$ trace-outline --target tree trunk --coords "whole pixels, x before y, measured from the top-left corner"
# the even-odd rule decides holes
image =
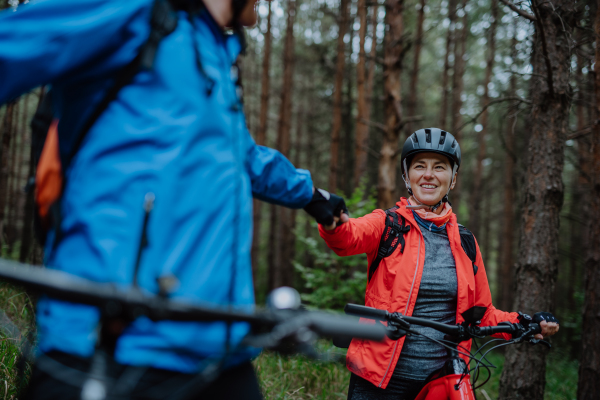
[[[492,203],[496,185],[493,181],[494,177],[491,175],[491,171],[487,173],[486,184],[483,189],[485,190],[485,195],[482,199],[483,214],[482,221],[482,228],[479,233],[482,237],[481,239],[482,256],[484,265],[491,265],[489,263],[492,251],[491,246],[491,235],[492,213]]]
[[[6,193],[7,198],[6,205],[5,230],[6,236],[7,253],[11,256],[15,240],[15,211],[16,202],[14,188],[15,182],[18,178],[16,173],[16,169],[19,149],[20,111],[22,107],[22,99],[18,99],[13,113],[12,136],[10,151],[10,158],[7,160],[10,165],[8,169],[8,178]]]
[[[289,224],[290,234],[288,237],[288,241],[285,253],[292,264],[292,284],[289,285],[293,287],[293,278],[295,275],[295,270],[293,266],[293,262],[296,257],[296,233],[295,235],[297,216],[298,210],[291,209],[289,210],[290,216],[290,220]],[[305,115],[304,108],[302,104],[297,114],[297,119],[295,133],[296,131],[294,142],[294,153],[293,162],[295,166],[300,166],[301,153],[303,138],[303,134]]]
[[[270,94],[270,62],[272,46],[272,35],[271,31],[272,25],[272,9],[271,2],[267,2],[268,9],[267,24],[267,30],[264,36],[264,50],[262,64],[261,89],[261,100],[259,120],[259,126],[256,139],[257,144],[261,145],[265,145],[266,141],[266,136],[268,125],[268,114]]]
[[[8,193],[9,158],[10,154],[11,141],[13,134],[13,120],[16,106],[16,102],[12,102],[7,105],[3,123],[2,141],[0,148],[0,248],[4,245],[5,239],[6,208]]]
[[[268,245],[267,262],[268,268],[267,291],[269,292],[277,287],[281,286],[281,274],[279,270],[281,267],[281,239],[278,235],[278,221],[279,207],[273,204],[269,206],[270,211],[269,216],[269,226]]]
[[[286,33],[284,47],[283,72],[283,78],[277,141],[277,147],[284,156],[288,157],[290,149],[290,137],[292,110],[293,72],[295,58],[294,49],[294,29],[297,1],[291,0],[288,3]],[[290,210],[273,205],[271,221],[271,229],[276,231],[269,236],[274,240],[269,243],[275,253],[270,257],[269,274],[270,289],[282,286],[291,286],[293,282],[293,265],[291,261],[286,255],[286,248],[290,241],[290,235],[294,235],[289,226],[291,217]]]
[[[516,160],[515,131],[515,127],[517,123],[517,114],[510,108],[505,128],[505,138],[506,152],[504,160],[504,182],[502,234],[501,241],[501,261],[498,267],[497,274],[497,291],[498,295],[496,305],[500,310],[510,310],[512,306],[512,302],[514,265],[514,249],[515,195],[515,191],[514,172]],[[513,32],[511,57],[515,58],[516,54],[517,34],[517,27],[515,22]],[[514,96],[516,92],[516,77],[514,73],[510,77],[509,95]]]
[[[34,237],[33,228],[33,221],[35,209],[34,206],[34,191],[31,190],[26,193],[26,198],[24,207],[23,228],[21,234],[21,243],[19,261],[23,263],[27,262],[30,258],[31,250]],[[29,147],[27,151],[29,155],[27,179],[34,177],[35,173],[35,161],[34,150],[32,144],[32,134],[29,124],[24,127],[28,133],[29,142]],[[45,87],[41,87],[39,94],[39,97],[37,106],[38,110],[45,93]]]
[[[26,193],[26,198],[24,208],[23,227],[21,233],[21,244],[19,256],[19,261],[23,263],[27,262],[30,254],[33,237],[33,218],[35,210],[34,207],[34,194],[32,189]],[[32,149],[30,145],[29,152],[28,170],[27,175],[28,179],[33,176],[35,172],[34,163],[34,157]]]
[[[591,213],[589,215],[589,242],[588,251],[585,263],[585,295],[582,330],[582,353],[580,361],[578,389],[578,400],[589,400],[596,399],[600,390],[600,263],[600,178],[597,173],[600,169],[600,119],[595,119],[592,130],[592,166],[591,171],[596,171],[592,175]],[[595,100],[594,104],[596,118],[600,117],[600,39],[600,1],[597,0],[597,5],[594,29],[596,37],[595,42],[595,80],[594,84]]]
[[[378,171],[378,208],[390,208],[395,202],[394,194],[396,189],[396,162],[398,154],[398,141],[400,136],[402,116],[401,93],[401,79],[403,47],[403,0],[386,0],[386,28],[384,56],[384,95],[385,131],[380,156]]]
[[[344,38],[347,32],[348,20],[348,10],[349,0],[341,0],[340,5],[340,10],[338,34],[337,45],[337,55],[335,79],[334,83],[333,114],[333,120],[331,136],[329,185],[328,190],[331,192],[337,192],[339,161],[339,151],[340,133],[342,126],[342,100],[344,76],[344,69],[346,57],[345,54],[345,45]]]
[[[457,0],[449,0],[448,5],[448,17],[450,22],[446,40],[446,51],[444,61],[444,66],[442,74],[442,96],[440,114],[439,127],[442,129],[446,129],[448,109],[448,95],[449,90],[448,86],[450,67],[450,55],[454,46],[455,28]]]
[[[268,115],[270,92],[270,63],[272,43],[271,27],[272,13],[271,2],[268,2],[267,30],[264,36],[264,50],[262,67],[261,88],[261,100],[259,120],[259,127],[257,133],[256,141],[258,145],[266,145],[266,135],[268,124]],[[252,260],[252,267],[254,280],[256,283],[256,278],[261,235],[262,215],[263,206],[261,201],[255,199],[253,202],[254,209],[253,220],[254,224],[253,241],[251,254]]]
[[[486,137],[488,129],[488,121],[489,91],[488,87],[492,77],[495,54],[495,36],[498,17],[498,1],[492,1],[492,11],[491,9],[492,21],[489,29],[488,48],[488,53],[484,85],[484,93],[482,97],[482,106],[484,109],[481,119],[482,130],[479,132],[477,140],[478,152],[474,170],[474,179],[470,205],[471,211],[469,221],[469,228],[477,238],[480,231],[481,219],[482,195],[483,161],[486,155]]]
[[[316,170],[316,158],[312,156],[316,153],[316,147],[315,143],[316,139],[316,130],[311,128],[310,124],[307,124],[305,150],[306,157],[303,166],[305,168],[312,171]],[[305,214],[305,218],[304,235],[306,239],[312,238],[316,234],[316,230],[313,224],[315,224],[314,219]],[[308,250],[305,250],[303,259],[302,260],[304,267],[311,268],[314,266],[314,258]],[[314,117],[312,108],[310,102],[305,109],[305,115],[306,121],[312,121]]]
[[[415,43],[414,48],[413,66],[410,81],[408,108],[408,117],[416,115],[418,107],[418,87],[419,65],[423,36],[423,26],[425,13],[424,8],[425,8],[426,0],[419,0],[420,7],[418,11]],[[407,122],[405,129],[405,137],[407,138],[414,131],[412,122]]]
[[[458,142],[461,142],[462,135],[459,128],[462,126],[462,119],[461,110],[463,103],[462,98],[462,94],[464,87],[464,81],[465,63],[464,56],[466,52],[466,44],[469,31],[468,26],[468,17],[466,9],[467,0],[463,0],[461,8],[463,13],[462,21],[462,26],[460,30],[456,35],[456,39],[454,49],[454,68],[452,87],[452,105],[451,109],[452,123],[452,133]],[[461,179],[457,179],[456,185],[451,194],[451,199],[454,206],[454,212],[460,217],[459,212],[462,182]]]
[[[15,134],[13,142],[13,150],[12,169],[11,173],[12,179],[9,188],[10,192],[9,197],[9,202],[8,229],[9,235],[7,235],[8,253],[12,254],[18,237],[20,237],[19,232],[19,226],[21,222],[20,217],[20,204],[21,192],[20,188],[23,184],[22,179],[22,158],[25,136],[25,131],[27,124],[27,100],[28,96],[24,95],[21,99],[21,121],[16,117],[18,122],[15,125]]]
[[[349,18],[349,32],[350,42],[345,71],[345,77],[346,91],[344,103],[343,122],[344,134],[342,146],[343,156],[339,165],[338,183],[346,196],[351,196],[353,189],[353,144],[354,140],[353,136],[352,117],[353,104],[354,104],[352,87],[353,81],[351,72],[353,51],[352,44],[355,32],[353,27],[354,18]]]
[[[520,234],[521,247],[519,253],[516,277],[516,289],[514,293],[514,309],[530,313],[541,311],[553,311],[554,306],[553,297],[558,268],[559,216],[563,201],[564,189],[562,178],[564,159],[564,145],[572,93],[570,86],[571,40],[575,4],[569,0],[555,0],[543,3],[534,0],[532,7],[536,15],[535,30],[533,41],[531,89],[532,109],[530,117],[531,127],[524,188],[524,198]],[[547,349],[541,346],[511,346],[507,351],[506,360],[501,378],[499,394],[499,399],[543,399],[544,395]]]
[[[569,251],[570,255],[569,262],[560,264],[565,269],[558,274],[564,273],[568,278],[563,283],[564,294],[566,292],[567,305],[566,309],[573,316],[579,315],[581,311],[577,304],[576,293],[581,287],[583,272],[583,268],[589,244],[588,239],[589,226],[587,226],[591,200],[590,194],[591,190],[590,179],[592,172],[590,168],[591,161],[590,152],[592,145],[589,134],[576,139],[577,157],[577,173],[572,177],[571,194],[571,203],[569,213],[570,245]],[[593,96],[586,93],[588,86],[593,90],[593,81],[584,79],[583,68],[587,66],[587,60],[579,50],[577,56],[577,66],[575,79],[578,90],[578,95],[575,101],[577,124],[577,131],[582,131],[588,126],[589,122],[585,111],[587,107],[592,108]],[[578,359],[582,344],[578,341],[569,341],[570,354],[573,359]],[[580,327],[574,324],[564,330],[564,335],[578,335]],[[581,42],[587,39],[583,31],[579,31],[577,41]]]
[[[371,111],[373,82],[375,67],[375,61],[377,42],[376,32],[378,20],[378,13],[379,9],[378,5],[372,6],[372,12],[371,25],[373,29],[371,47],[369,57],[371,61],[369,63],[368,72],[366,66],[366,55],[364,46],[367,27],[367,23],[366,0],[359,0],[358,7],[358,13],[360,21],[360,27],[359,34],[360,38],[359,59],[357,66],[357,113],[355,139],[355,155],[354,184],[356,188],[361,182],[367,171],[369,128],[368,122],[371,116]]]

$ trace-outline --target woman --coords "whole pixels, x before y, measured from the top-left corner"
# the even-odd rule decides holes
[[[501,321],[518,322],[518,314],[500,311],[494,308],[484,266],[478,246],[476,259],[474,264],[462,248],[457,219],[448,200],[448,193],[454,188],[461,161],[460,146],[452,134],[435,128],[417,130],[404,143],[401,159],[403,177],[410,196],[399,200],[395,211],[411,228],[404,234],[405,246],[399,246],[388,258],[383,258],[369,280],[365,297],[365,305],[450,324],[463,323],[462,313],[474,306],[485,307],[486,311],[480,326],[496,325]],[[447,356],[446,349],[414,334],[394,341],[388,339],[381,343],[353,340],[348,350],[347,365],[352,374],[348,398],[353,400],[378,399],[414,399],[423,386],[427,375],[444,365]],[[385,222],[385,211],[376,210],[370,214],[354,220],[341,213],[332,226],[319,227],[321,236],[336,254],[344,256],[366,253],[370,265],[376,257]],[[538,339],[558,332],[557,322],[547,323],[539,314],[535,315],[543,329]],[[429,328],[413,326],[413,329],[435,339],[443,339],[444,334]],[[547,320],[556,321],[549,313],[543,313]],[[470,349],[470,341],[461,344]],[[498,335],[510,340],[509,334]]]

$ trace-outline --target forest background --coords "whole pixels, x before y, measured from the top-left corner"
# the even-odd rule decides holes
[[[311,170],[315,185],[346,197],[351,217],[360,217],[376,208],[390,208],[406,191],[400,175],[399,154],[407,135],[420,128],[438,127],[453,133],[460,141],[463,157],[457,188],[449,196],[460,222],[474,233],[481,248],[496,308],[505,310],[552,311],[561,320],[561,332],[552,339],[553,349],[515,347],[498,356],[505,360],[498,391],[499,399],[595,398],[600,391],[600,333],[597,295],[600,291],[600,205],[600,185],[594,172],[600,171],[600,140],[596,64],[598,37],[593,28],[598,6],[592,1],[534,0],[515,3],[501,0],[282,0],[258,3],[259,24],[247,31],[247,49],[241,63],[248,128],[258,143],[279,149],[298,167]],[[367,265],[365,255],[340,259],[324,247],[314,223],[306,214],[255,201],[255,237],[252,254],[257,302],[262,303],[271,289],[284,285],[297,287],[308,306],[340,310],[346,302],[363,303]],[[29,123],[44,89],[37,89],[0,108],[0,240],[3,256],[39,265],[43,257],[32,232],[33,198],[22,190],[34,171]],[[563,371],[565,379],[571,379],[569,393],[559,398],[548,392],[546,366],[555,362],[580,374]],[[19,7],[19,0],[0,0],[0,8]],[[26,306],[18,313],[6,311],[8,315],[21,320]]]

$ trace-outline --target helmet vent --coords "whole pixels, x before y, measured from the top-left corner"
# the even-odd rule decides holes
[[[445,142],[447,132],[443,131],[441,131],[440,142],[439,140],[439,145],[443,145]]]
[[[431,130],[429,129],[425,129],[426,137],[426,143],[431,143]]]
[[[456,140],[454,140],[451,146],[453,148],[455,148],[457,144]]]

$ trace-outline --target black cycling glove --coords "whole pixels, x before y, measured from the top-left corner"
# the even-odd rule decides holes
[[[538,312],[533,315],[533,322],[539,324],[543,321],[552,322],[559,324],[559,320],[552,314],[548,312]]]
[[[304,209],[308,214],[315,218],[319,224],[328,226],[334,223],[334,216],[341,216],[341,212],[348,214],[348,210],[342,197],[330,193],[322,189],[315,188],[312,200],[309,203]]]

